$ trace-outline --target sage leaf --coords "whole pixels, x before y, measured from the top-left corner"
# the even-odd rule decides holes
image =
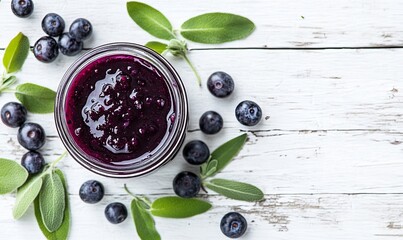
[[[3,64],[7,73],[11,73],[19,71],[24,63],[26,58],[27,58],[29,50],[30,47],[28,38],[23,34],[20,32],[11,40],[5,51],[3,58]]]
[[[264,195],[262,191],[258,188],[250,184],[230,180],[222,179],[212,179],[211,181],[203,183],[206,187],[222,195],[232,199],[252,202],[255,201],[259,201],[263,199]]]
[[[155,216],[163,217],[168,218],[185,218],[194,216],[205,212],[209,210],[212,206],[211,204],[205,201],[197,199],[188,199],[177,197],[163,197],[157,199],[152,203],[151,208],[151,213]]]
[[[203,177],[205,177],[207,172],[208,162],[207,160],[207,162],[201,165],[200,166],[200,175]]]
[[[212,159],[214,160],[211,160],[208,164],[205,176],[203,177],[205,178],[210,176],[216,172],[217,171],[218,161],[216,159]]]
[[[151,49],[160,54],[161,54],[165,51],[167,50],[168,45],[160,42],[155,41],[151,41],[147,43],[146,42],[145,46]]]
[[[48,88],[40,86],[35,84],[30,83],[26,83],[17,86],[15,94],[16,98],[27,108],[27,110],[33,113],[51,113],[54,111],[54,107],[56,92]]]
[[[12,75],[8,77],[4,79],[3,79],[0,85],[0,92],[1,92],[5,89],[6,89],[10,86],[16,82],[17,78],[13,75]]]
[[[45,176],[42,189],[39,195],[39,204],[43,222],[46,228],[49,232],[53,232],[57,230],[61,225],[63,220],[65,207],[65,193],[64,189],[63,184],[58,174],[54,173]]]
[[[210,44],[214,44],[227,42],[241,39],[245,38],[251,34],[254,30],[255,26],[253,22],[247,18],[238,15],[227,13],[222,13],[216,12],[214,13],[209,13],[200,15],[192,18],[184,22],[181,27],[180,32],[183,37],[189,40],[196,42]]]
[[[61,170],[57,169],[56,168],[55,172],[60,178],[63,184],[63,186],[65,194],[65,205],[63,221],[61,225],[57,230],[53,232],[49,232],[48,230],[43,223],[41,211],[40,212],[39,198],[37,197],[34,202],[35,215],[38,225],[45,237],[49,240],[66,240],[68,236],[70,225],[70,214],[69,201],[67,189],[67,184],[64,176]]]
[[[201,168],[207,168],[203,165],[207,165],[214,160],[218,160],[215,172],[210,174],[209,176],[212,176],[223,169],[239,152],[242,148],[247,138],[247,134],[245,133],[228,141],[220,146],[211,153],[211,155],[210,160],[202,165]]]
[[[39,174],[40,175],[35,176],[30,179],[23,185],[17,191],[16,202],[13,208],[13,215],[14,219],[18,219],[22,217],[27,210],[28,208],[38,195],[41,189],[43,181],[42,179],[43,175]]]
[[[127,10],[129,15],[134,21],[138,25],[144,30],[150,34],[158,38],[168,40],[176,38],[173,32],[172,26],[168,19],[160,12],[154,8],[146,4],[139,2],[132,1],[127,3]]]
[[[19,187],[24,184],[28,177],[28,173],[27,170],[18,163],[12,160],[1,158],[0,159],[0,195],[3,194],[9,193],[14,191]]]
[[[131,203],[131,207],[132,215],[138,235],[142,240],[160,240],[161,238],[155,227],[155,222],[152,216],[149,211],[144,208],[142,204],[140,204],[140,201],[135,198],[134,198]]]

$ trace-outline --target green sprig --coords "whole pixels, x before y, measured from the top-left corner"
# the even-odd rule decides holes
[[[40,229],[48,240],[54,240],[67,239],[70,226],[70,215],[69,202],[67,190],[67,184],[64,176],[61,170],[55,167],[67,154],[66,151],[55,160],[45,166],[41,172],[29,178],[27,170],[19,164],[12,160],[0,158],[0,194],[4,194],[13,192],[18,188],[16,196],[16,201],[13,210],[13,215],[15,219],[21,218],[26,212],[31,204],[34,202],[35,214]]]
[[[260,189],[253,185],[236,181],[223,179],[214,178],[210,180],[211,177],[218,173],[226,167],[240,151],[244,145],[247,139],[247,134],[245,133],[226,142],[220,146],[212,152],[210,157],[207,162],[201,165],[200,170],[200,174],[203,182],[203,186],[213,191],[232,199],[252,202],[255,201],[259,201],[264,198],[264,194]]]
[[[131,212],[138,235],[142,240],[159,240],[161,238],[156,228],[153,216],[168,218],[185,218],[192,217],[205,212],[209,210],[212,206],[210,203],[199,199],[188,199],[172,196],[158,198],[153,201],[144,196],[135,195],[129,190],[125,183],[124,188],[127,193],[133,197],[131,204]]]
[[[153,41],[146,43],[145,45],[160,54],[164,54],[168,52],[177,57],[183,58],[190,67],[196,76],[198,85],[201,86],[201,78],[194,65],[189,59],[188,54],[189,53],[186,42],[177,35],[179,34],[186,39],[195,42],[209,44],[217,44],[242,39],[247,37],[254,31],[255,27],[254,23],[245,17],[229,13],[221,13],[217,12],[204,14],[191,18],[183,23],[179,30],[174,30],[169,20],[158,10],[146,4],[139,2],[132,1],[127,3],[127,10],[129,15],[137,25],[150,34],[158,38],[169,41],[168,43],[164,43]]]

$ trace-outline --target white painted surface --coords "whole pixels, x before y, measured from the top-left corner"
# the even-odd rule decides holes
[[[204,80],[214,71],[223,70],[231,74],[236,82],[236,92],[228,99],[216,99],[204,88],[198,88],[193,74],[185,63],[171,57],[169,59],[181,75],[189,92],[190,110],[190,130],[198,129],[198,118],[206,110],[216,110],[224,116],[225,129],[216,136],[205,136],[199,131],[189,132],[187,140],[203,139],[212,149],[243,131],[249,131],[249,141],[236,159],[218,176],[252,183],[263,189],[267,200],[258,204],[229,200],[212,193],[207,198],[215,206],[212,211],[194,218],[179,220],[156,218],[157,227],[164,239],[225,239],[219,230],[219,221],[226,212],[234,210],[242,212],[248,220],[250,227],[244,239],[319,239],[398,239],[403,237],[403,149],[402,92],[403,86],[402,49],[374,49],[375,46],[400,45],[402,41],[403,6],[400,1],[362,0],[351,1],[345,0],[330,1],[306,0],[285,2],[281,1],[201,1],[190,4],[182,1],[146,1],[165,13],[177,27],[188,18],[208,11],[223,11],[241,14],[251,18],[257,25],[257,31],[246,40],[211,46],[191,43],[189,47],[260,47],[267,46],[271,48],[348,47],[353,49],[291,50],[246,49],[242,50],[196,50],[189,53]],[[84,169],[69,157],[59,164],[68,180],[72,211],[72,225],[70,239],[138,239],[131,219],[118,226],[108,224],[103,215],[104,206],[113,201],[120,201],[129,206],[130,199],[121,187],[127,183],[134,193],[147,194],[152,198],[174,194],[170,183],[178,171],[190,168],[179,154],[174,161],[157,172],[144,178],[121,180],[103,178]],[[0,48],[4,48],[12,37],[20,30],[28,35],[32,44],[43,34],[40,27],[41,18],[48,12],[59,12],[69,25],[76,17],[85,17],[94,23],[95,34],[85,47],[93,47],[103,43],[118,41],[146,42],[154,39],[131,22],[125,11],[125,1],[37,0],[35,13],[30,19],[17,19],[9,9],[9,0],[0,2]],[[0,196],[0,239],[42,239],[31,209],[20,221],[12,220],[11,209],[15,197],[11,195]],[[18,77],[20,82],[34,82],[55,89],[65,71],[74,59],[61,56],[56,62],[47,65],[36,61],[31,53]],[[268,119],[253,128],[242,127],[235,119],[233,110],[238,102],[245,99],[252,99],[259,103]],[[64,150],[55,129],[52,115],[31,115],[28,119],[45,125],[49,139],[42,152],[49,162]],[[85,205],[77,195],[81,183],[89,179],[98,179],[105,184],[107,195],[98,205]],[[0,156],[19,160],[25,151],[16,143],[16,130],[0,125]],[[1,94],[0,105],[15,99],[11,94]],[[372,47],[360,50],[356,47]]]

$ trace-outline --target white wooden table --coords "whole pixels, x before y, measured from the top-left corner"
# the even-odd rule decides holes
[[[219,221],[224,214],[233,210],[241,212],[248,219],[249,229],[244,239],[318,239],[403,239],[403,85],[403,2],[395,0],[336,0],[332,1],[312,0],[286,1],[280,0],[194,1],[190,3],[186,0],[164,1],[145,1],[162,11],[176,27],[189,18],[205,12],[220,11],[241,14],[253,20],[258,29],[245,40],[218,45],[188,44],[191,49],[190,57],[205,81],[212,72],[222,70],[231,74],[236,82],[236,90],[229,99],[215,99],[205,88],[198,88],[194,75],[184,61],[168,57],[182,77],[189,93],[190,109],[190,130],[198,130],[198,119],[205,110],[215,110],[223,115],[225,122],[224,130],[215,136],[207,136],[198,131],[190,131],[186,140],[203,139],[212,149],[243,131],[249,131],[249,140],[237,158],[218,176],[253,183],[265,191],[266,200],[257,204],[230,200],[212,193],[207,196],[215,207],[208,213],[188,219],[177,220],[156,218],[157,227],[163,239],[225,239],[219,228]],[[125,182],[133,192],[154,198],[173,194],[172,179],[180,170],[191,169],[178,154],[174,161],[157,172],[144,178],[120,180],[104,178],[87,171],[69,157],[60,164],[67,177],[72,208],[72,223],[70,239],[138,239],[131,217],[119,225],[111,225],[104,217],[104,206],[113,201],[121,201],[128,207],[131,199],[122,188]],[[40,24],[42,17],[49,12],[59,13],[69,24],[78,17],[88,18],[94,25],[94,37],[84,47],[91,48],[108,42],[121,41],[143,43],[155,39],[139,28],[127,15],[124,0],[36,0],[34,14],[28,19],[19,19],[11,13],[9,0],[2,0],[0,4],[0,57],[11,38],[21,31],[28,36],[32,44],[43,35]],[[15,199],[14,195],[0,196],[0,239],[43,239],[42,235],[36,223],[32,209],[19,221],[12,220],[11,209]],[[39,63],[30,53],[22,71],[17,74],[19,82],[33,82],[56,89],[63,74],[75,58],[61,56],[52,64]],[[234,117],[234,107],[243,99],[252,99],[260,104],[266,118],[257,127],[247,128],[239,124]],[[30,115],[28,119],[46,126],[48,140],[42,151],[48,161],[53,160],[64,151],[57,134],[52,115]],[[0,125],[0,156],[19,161],[25,150],[17,144],[16,130]],[[96,179],[105,183],[106,197],[98,205],[89,205],[82,202],[78,195],[79,186],[87,179]],[[0,105],[15,99],[12,94],[1,94]]]

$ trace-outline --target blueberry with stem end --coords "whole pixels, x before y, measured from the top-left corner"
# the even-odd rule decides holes
[[[201,117],[199,121],[199,126],[201,131],[206,134],[215,134],[219,132],[222,129],[223,125],[223,119],[221,116],[221,115],[214,111],[206,111]]]
[[[77,18],[71,25],[69,31],[69,33],[71,36],[79,41],[85,40],[85,39],[89,38],[92,33],[92,26],[90,22],[86,19],[82,18]]]
[[[21,104],[16,102],[9,102],[4,105],[1,110],[1,119],[3,123],[9,127],[11,127],[15,128],[20,126],[26,121],[27,111],[25,107]]]
[[[127,208],[122,203],[118,202],[115,202],[108,205],[107,205],[104,212],[106,217],[108,221],[114,224],[118,224],[122,222],[126,219],[128,215]]]
[[[235,114],[238,121],[242,124],[248,126],[254,126],[258,124],[261,119],[262,115],[262,111],[259,105],[252,101],[246,100],[238,104],[238,105],[235,110]]]
[[[99,181],[93,180],[88,180],[82,184],[79,191],[79,195],[82,200],[83,201],[90,204],[99,203],[97,202],[101,201],[104,195],[104,189],[103,185]]]
[[[58,42],[59,48],[61,53],[67,56],[74,56],[78,54],[83,48],[83,42],[80,41],[74,38],[67,33],[63,33],[59,38]]]
[[[228,74],[224,72],[220,71],[212,73],[207,81],[207,87],[211,94],[219,98],[223,98],[228,96],[233,92],[234,88],[234,82],[231,76]]]
[[[56,37],[60,36],[63,32],[65,27],[65,23],[62,17],[59,15],[55,13],[48,13],[43,19],[41,25],[44,32],[50,36],[55,37]]]
[[[34,45],[33,50],[34,55],[36,59],[42,62],[47,63],[53,62],[57,57],[59,53],[59,48],[57,43],[56,40],[51,37],[47,36],[44,36],[39,39]]]
[[[21,161],[21,165],[27,170],[29,174],[35,174],[40,172],[45,164],[45,161],[43,157],[39,152],[34,151],[30,151],[26,153],[25,153],[22,158]]]
[[[41,148],[45,143],[45,132],[43,128],[38,124],[37,123],[33,123],[27,122],[29,123],[25,123],[19,128],[17,136],[18,141],[21,146],[29,150],[37,150]]]
[[[179,196],[185,198],[190,198],[194,197],[199,193],[201,186],[201,181],[200,177],[195,174],[191,172],[186,171],[182,171],[184,172],[181,172],[174,178],[173,183],[173,188],[175,193]]]
[[[11,3],[11,8],[13,13],[17,16],[22,18],[26,18],[30,16],[32,13],[34,9],[34,5],[32,0],[12,0]]]
[[[224,216],[221,221],[220,226],[222,233],[226,236],[230,238],[238,238],[242,236],[245,232],[247,228],[247,222],[245,218],[240,214],[236,212],[231,212],[224,215]]]
[[[183,156],[188,163],[194,165],[200,165],[206,162],[210,156],[210,152],[208,146],[202,141],[198,140],[195,140],[188,142],[185,146],[183,150]]]

